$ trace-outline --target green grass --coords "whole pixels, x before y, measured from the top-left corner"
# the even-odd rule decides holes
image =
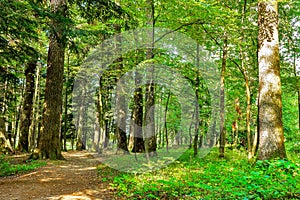
[[[254,163],[248,163],[245,153],[234,150],[227,150],[225,159],[218,158],[218,153],[217,149],[213,149],[210,154],[203,158],[191,158],[191,152],[187,152],[176,161],[163,169],[153,172],[138,174],[119,172],[104,166],[99,166],[99,175],[100,181],[109,182],[114,190],[117,191],[118,198],[131,199],[300,199],[300,177],[299,162],[292,162],[287,160],[261,161]]]
[[[142,154],[139,153],[135,154],[131,154],[125,155],[121,153],[121,154],[116,155],[115,153],[107,155],[106,154],[106,159],[103,160],[103,163],[108,166],[117,170],[125,172],[137,173],[141,173],[145,172],[159,169],[169,164],[170,163],[172,163],[182,155],[187,149],[187,147],[173,148],[170,147],[168,152],[164,149],[159,149],[157,150],[158,156],[152,157],[150,157],[149,162],[148,162],[144,153]]]
[[[46,162],[40,161],[29,160],[24,163],[20,164],[11,164],[9,161],[5,160],[5,156],[1,155],[3,156],[0,155],[0,177],[13,175],[17,174],[22,173],[33,170],[42,166],[46,166]]]

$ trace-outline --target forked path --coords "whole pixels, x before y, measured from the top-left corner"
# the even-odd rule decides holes
[[[109,185],[105,183],[98,183],[96,166],[100,164],[100,161],[94,158],[92,154],[88,152],[69,152],[62,155],[67,159],[64,161],[48,161],[46,166],[29,173],[16,176],[0,178],[0,200],[42,200],[46,199],[53,200],[83,200],[114,199],[112,192],[109,189]]]

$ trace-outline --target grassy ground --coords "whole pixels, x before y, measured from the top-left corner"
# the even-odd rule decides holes
[[[187,152],[176,161],[163,169],[153,172],[138,174],[120,172],[103,165],[98,167],[99,171],[100,181],[106,182],[110,182],[113,189],[117,191],[117,198],[124,199],[300,199],[300,172],[299,168],[300,164],[298,155],[291,156],[295,160],[291,161],[285,160],[279,160],[251,163],[246,160],[245,152],[234,150],[227,150],[225,159],[218,158],[218,153],[217,149],[213,149],[210,154],[203,158],[191,158],[192,152]]]
[[[0,177],[13,175],[17,174],[22,173],[33,170],[42,166],[46,166],[46,162],[40,161],[26,160],[26,158],[22,159],[18,159],[8,158],[4,155],[0,155]]]

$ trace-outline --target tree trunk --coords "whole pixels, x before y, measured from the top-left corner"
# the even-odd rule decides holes
[[[33,107],[32,114],[33,114],[32,118],[32,122],[29,129],[29,150],[32,151],[33,151],[36,145],[36,141],[38,133],[38,128],[40,112],[40,72],[40,65],[37,65],[35,83],[34,95],[33,100]]]
[[[33,102],[34,92],[35,94],[34,81],[34,76],[37,64],[35,59],[34,61],[30,62],[26,65],[25,74],[26,79],[25,94],[23,103],[23,107],[21,112],[20,133],[18,148],[19,151],[28,152],[29,150],[29,133],[30,125],[32,121]]]
[[[298,108],[298,131],[300,131],[300,92],[299,88],[297,88],[297,92]],[[293,63],[294,73],[295,77],[299,76],[297,75],[296,62],[296,50],[294,46],[293,49]]]
[[[246,118],[247,136],[247,146],[248,156],[248,160],[251,160],[253,158],[254,154],[253,150],[252,152],[251,137],[251,128],[250,124],[251,106],[251,97],[250,90],[249,81],[247,76],[245,76],[245,80],[246,94],[247,103],[246,112]]]
[[[167,117],[168,107],[170,96],[171,95],[170,90],[167,97],[166,107],[165,105],[164,121],[165,136],[166,142],[166,151],[169,152],[169,141],[168,137],[167,122]]]
[[[116,93],[116,125],[115,134],[117,138],[117,145],[119,151],[120,149],[124,153],[128,154],[127,138],[126,133],[126,125],[127,109],[125,95],[124,91],[125,83],[124,79],[122,79],[123,62],[123,58],[121,57],[117,59],[117,65],[116,70],[118,71],[119,75],[119,80],[117,80]],[[121,51],[121,46],[122,40],[121,42],[121,37],[117,37],[116,40],[116,51]],[[116,33],[121,33],[121,26],[118,24],[114,24],[114,26]]]
[[[132,152],[136,153],[140,153],[145,152],[145,148],[144,144],[142,128],[143,126],[143,93],[141,86],[140,87],[141,82],[141,78],[142,78],[139,72],[136,71],[135,74],[135,82],[136,88],[134,94],[134,106],[132,112],[133,128],[133,132],[134,140]]]
[[[189,149],[193,148],[192,147],[193,138],[192,135],[192,128],[194,124],[194,118],[196,110],[195,108],[195,112],[194,110],[191,121],[189,128]]]
[[[43,110],[43,116],[40,135],[39,137],[38,146],[33,155],[33,158],[48,159],[63,159],[61,152],[60,138],[61,134],[61,124],[62,102],[63,77],[64,69],[64,62],[65,40],[66,40],[65,33],[65,23],[62,18],[66,16],[67,6],[66,0],[51,0],[51,7],[52,13],[55,17],[52,18],[50,24],[50,38],[48,54],[47,69],[47,74],[45,92]]]
[[[220,142],[219,153],[219,157],[224,157],[225,149],[225,71],[226,67],[227,51],[227,40],[226,31],[224,34],[224,41],[223,48],[222,53],[223,51],[222,64],[221,78],[220,89]]]
[[[82,98],[80,98],[80,103],[77,121],[77,127],[76,144],[76,150],[81,151],[86,149],[85,144],[83,139],[84,135],[84,121],[85,115],[86,109],[85,111],[86,97],[85,99],[86,93],[86,88],[84,87],[82,87]]]
[[[14,150],[11,145],[7,137],[6,136],[5,118],[1,116],[0,117],[0,150],[1,152],[4,148],[6,150],[4,151],[14,152]]]
[[[280,158],[286,158],[286,155],[284,143],[284,137],[282,119],[282,103],[281,92],[280,69],[278,29],[278,1],[268,0],[270,1],[260,1],[258,4],[258,15],[259,13],[258,22],[259,27],[258,40],[258,53],[259,75],[259,149],[258,160],[267,160],[279,157]]]
[[[146,102],[145,109],[144,121],[145,125],[145,146],[146,156],[149,160],[149,157],[158,155],[157,154],[156,150],[157,146],[156,141],[155,124],[155,120],[154,116],[155,112],[155,96],[154,73],[154,66],[150,66],[148,69],[148,76],[146,77],[147,85],[146,83],[145,100],[145,104]],[[154,1],[152,0],[147,0],[147,25],[153,29],[149,32],[150,44],[149,43],[150,48],[148,49],[146,54],[148,60],[152,59],[154,57],[153,53],[154,43]]]
[[[195,90],[196,99],[195,104],[195,129],[194,146],[194,155],[195,157],[198,153],[198,146],[199,130],[199,126],[200,122],[199,117],[199,90],[200,82],[199,75],[199,71],[197,71],[197,75],[195,85],[196,85]],[[197,50],[196,59],[197,69],[199,69],[200,65],[200,53],[199,44],[197,44]]]
[[[64,151],[67,151],[66,142],[67,144],[67,135],[68,127],[67,129],[68,119],[68,87],[69,75],[70,57],[68,53],[67,60],[67,72],[65,80],[65,87],[64,110],[64,128],[62,137],[63,141],[63,147],[62,147]]]

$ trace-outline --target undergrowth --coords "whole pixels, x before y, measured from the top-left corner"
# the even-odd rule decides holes
[[[6,160],[4,155],[0,156],[0,177],[7,176],[9,176],[25,172],[33,170],[42,166],[46,166],[46,162],[32,160],[28,160],[21,164],[12,164],[8,161]]]
[[[116,191],[116,199],[246,199],[300,199],[300,176],[299,163],[286,160],[258,161],[255,163],[249,163],[245,158],[245,154],[234,150],[228,150],[227,155],[225,159],[218,158],[218,153],[215,148],[205,158],[192,158],[192,152],[187,152],[183,155],[175,162],[162,170],[140,174],[124,173],[111,169],[102,165],[98,167],[99,173],[100,181],[105,182],[109,182],[112,188]]]

